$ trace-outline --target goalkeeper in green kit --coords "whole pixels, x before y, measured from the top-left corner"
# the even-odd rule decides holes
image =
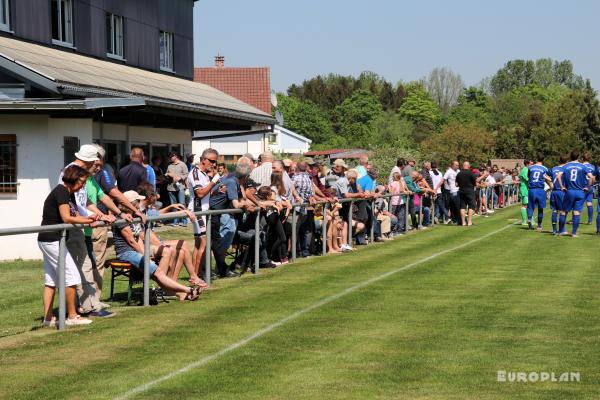
[[[531,160],[525,160],[524,163],[525,166],[522,168],[519,174],[520,186],[520,194],[522,203],[521,212],[522,225],[527,225],[527,216],[528,194],[528,168],[531,164]]]

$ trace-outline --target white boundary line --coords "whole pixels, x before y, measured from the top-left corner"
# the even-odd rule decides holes
[[[465,247],[494,235],[514,225],[510,224],[504,227],[462,244],[433,254],[427,257],[404,266],[367,280],[326,298],[308,307],[294,313],[278,321],[259,330],[253,334],[237,342],[232,344],[213,354],[202,358],[168,374],[134,388],[115,398],[115,400],[123,400],[140,393],[147,391],[152,387],[177,376],[183,374],[200,367],[219,357],[239,348],[264,335],[293,320],[322,306],[332,302],[359,289],[363,288],[398,273],[427,262],[438,257]]]

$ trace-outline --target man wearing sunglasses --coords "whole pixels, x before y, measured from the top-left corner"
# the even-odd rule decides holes
[[[195,156],[192,165],[192,169],[188,177],[188,186],[190,189],[190,201],[188,205],[188,209],[193,212],[205,211],[209,209],[210,192],[219,180],[220,176],[216,171],[218,152],[211,148],[203,150],[201,157]],[[201,274],[200,267],[202,263],[206,242],[205,236],[206,232],[206,216],[201,216],[198,220],[198,226],[194,226],[195,245],[193,255],[193,261],[197,274]]]

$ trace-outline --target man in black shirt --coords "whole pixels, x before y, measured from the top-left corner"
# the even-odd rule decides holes
[[[459,188],[460,206],[460,212],[462,224],[464,226],[471,226],[473,213],[476,207],[475,194],[475,185],[487,177],[487,173],[483,173],[481,176],[477,177],[473,173],[470,168],[470,163],[466,160],[463,164],[463,169],[459,171],[456,177],[456,184]],[[465,218],[467,213],[467,206],[468,208],[468,219],[466,222]]]
[[[147,173],[146,168],[142,164],[144,157],[143,149],[134,146],[131,151],[130,155],[131,163],[120,169],[118,185],[122,193],[130,190],[136,191],[140,183],[147,181]]]

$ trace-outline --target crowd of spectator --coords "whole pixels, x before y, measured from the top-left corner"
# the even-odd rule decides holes
[[[288,263],[292,253],[301,258],[320,254],[325,249],[328,253],[349,252],[373,238],[375,242],[390,240],[413,229],[425,229],[435,223],[471,226],[473,212],[486,214],[516,199],[517,192],[511,189],[519,183],[518,173],[494,166],[472,168],[467,160],[459,171],[459,162],[454,160],[445,172],[440,171],[435,162],[424,162],[419,170],[414,160],[399,159],[387,178],[382,179],[367,156],[360,157],[357,168],[352,168],[342,159],[337,159],[329,165],[307,157],[301,160],[277,159],[269,152],[262,153],[256,161],[250,153],[241,157],[230,173],[226,165],[218,162],[218,151],[208,148],[198,155],[187,156],[185,163],[177,153],[169,153],[166,169],[160,158],[153,158],[149,164],[141,148],[132,148],[129,163],[118,170],[104,163],[105,150],[99,145],[83,145],[75,155],[75,160],[62,170],[58,184],[45,201],[42,225],[65,223],[90,224],[84,231],[70,230],[67,241],[67,283],[68,325],[92,323],[90,317],[109,317],[114,315],[101,300],[109,232],[111,228],[117,258],[143,271],[145,257],[150,257],[150,276],[167,292],[184,301],[195,301],[208,285],[199,277],[208,272],[222,278],[234,277],[255,269],[254,260],[257,255],[260,268],[272,268]],[[172,225],[193,226],[193,250],[182,240],[162,240],[151,230],[151,254],[145,254],[144,237],[147,217],[172,211],[184,212],[186,217],[173,220]],[[54,325],[56,321],[52,313],[60,235],[56,232],[44,232],[38,238],[45,264],[44,325]],[[210,218],[210,248],[216,264],[216,271],[204,271],[208,218]],[[184,266],[189,276],[189,285],[180,284],[179,273]],[[196,212],[219,209],[222,214],[197,217]],[[255,255],[255,240],[259,241],[259,254]],[[342,199],[369,200],[350,202]],[[113,224],[119,218],[125,222]],[[245,212],[226,212],[238,209]]]

